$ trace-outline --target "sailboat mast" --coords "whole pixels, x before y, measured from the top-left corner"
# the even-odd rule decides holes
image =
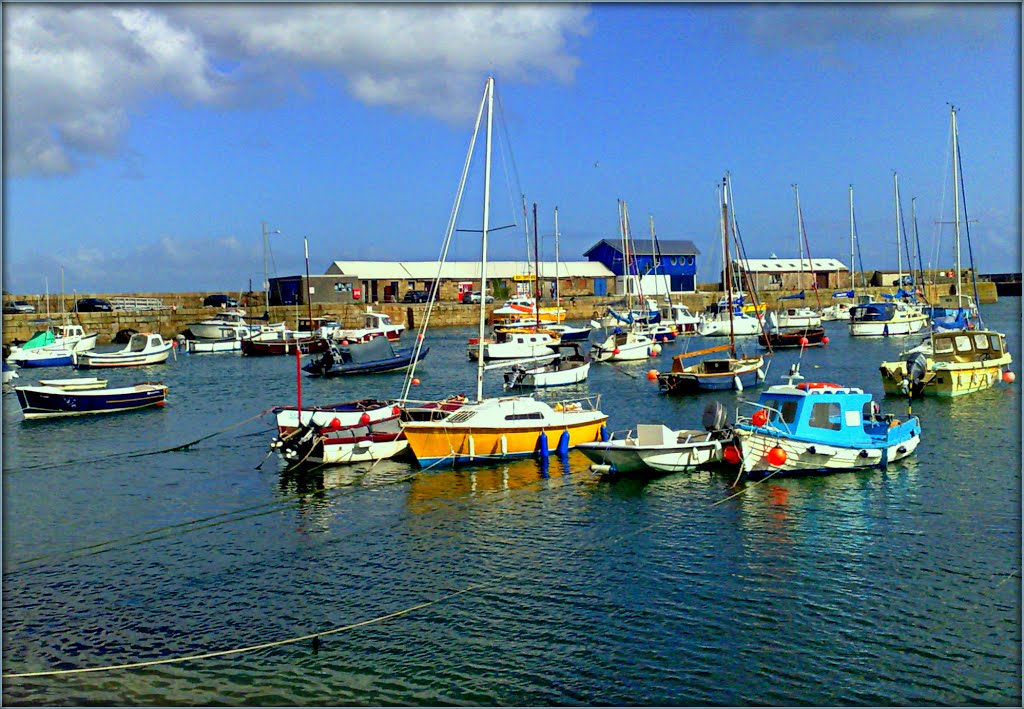
[[[962,305],[961,294],[962,296],[960,241],[960,202],[958,164],[958,141],[956,115],[956,108],[951,106],[952,157],[953,165],[954,199],[954,230],[956,279],[956,295],[958,308]]]
[[[490,180],[491,166],[494,77],[488,77],[485,92],[486,96],[487,114],[485,150],[484,184],[481,249],[481,288],[478,339],[479,344],[478,349],[476,401],[483,401],[484,356],[486,316],[486,294],[487,240],[489,221]]]
[[[797,215],[798,240],[799,258],[799,279],[798,288],[804,289],[804,264],[803,234],[802,213],[800,207],[799,190],[797,184],[792,184],[795,196]]]
[[[555,261],[555,291],[556,307],[560,307],[560,299],[559,276],[560,266],[559,243],[558,208],[557,205],[554,209],[554,239]]]
[[[734,326],[733,321],[732,270],[729,255],[728,239],[729,235],[728,196],[726,182],[723,178],[721,204],[722,208],[721,221],[721,228],[723,240],[723,260],[725,267],[727,302],[729,317],[730,354],[732,358],[736,358]]]
[[[533,230],[535,262],[536,266],[534,309],[534,328],[539,328],[539,308],[541,296],[540,270],[539,267],[539,245],[537,215],[537,203],[533,203]]]
[[[263,287],[265,298],[265,315],[269,315],[269,291],[268,268],[268,234],[266,222],[261,222],[262,232],[263,262],[264,270]]]
[[[855,295],[855,237],[853,187],[851,183],[849,186],[850,224],[850,252],[851,256],[850,263],[850,286],[851,292]]]
[[[896,241],[898,261],[898,289],[902,289],[903,282],[902,261],[902,255],[900,219],[900,203],[898,181],[898,175],[894,170],[894,195],[896,223]]]

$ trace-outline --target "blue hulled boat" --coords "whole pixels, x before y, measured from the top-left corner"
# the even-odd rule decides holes
[[[339,345],[331,341],[327,352],[317,359],[302,367],[310,376],[323,377],[330,377],[377,373],[401,370],[408,368],[412,361],[415,353],[415,347],[395,349],[387,338],[382,335],[367,342],[354,343],[347,345]],[[423,347],[418,355],[421,359],[429,352],[429,348]]]
[[[740,463],[742,472],[749,478],[758,479],[770,476],[788,476],[812,473],[824,473],[885,466],[912,454],[919,443],[921,430],[919,418],[908,415],[903,421],[892,415],[882,415],[870,394],[857,388],[822,382],[804,382],[794,385],[793,380],[801,377],[795,364],[787,384],[773,386],[760,394],[755,413],[749,417],[738,416],[735,426],[739,450],[725,453],[726,458]]]
[[[14,387],[25,418],[31,419],[118,412],[153,406],[164,406],[169,387],[160,383],[146,382],[124,387],[107,389],[105,380],[91,380],[97,385],[80,388],[74,380],[54,380],[50,385]]]

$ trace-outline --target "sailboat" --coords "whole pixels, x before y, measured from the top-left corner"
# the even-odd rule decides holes
[[[930,395],[944,397],[955,397],[990,388],[1008,373],[1012,357],[1007,349],[1004,334],[984,328],[978,311],[979,327],[942,330],[933,331],[922,344],[901,354],[901,360],[881,362],[880,369],[884,388],[887,394],[900,394],[914,396]],[[957,274],[956,295],[962,296],[960,258],[960,211],[962,195],[962,174],[955,107],[951,107],[952,152],[954,193],[954,235]],[[964,223],[968,224],[966,217],[966,203],[964,200]],[[972,258],[971,271],[975,272]]]
[[[901,214],[898,175],[894,173],[894,194],[896,213],[896,246],[898,261],[898,273],[897,292],[891,296],[884,296],[889,299],[884,302],[871,302],[854,306],[850,311],[850,334],[854,336],[894,336],[912,334],[918,332],[928,324],[928,317],[913,300],[913,293],[905,291],[902,266],[901,235]]]
[[[8,359],[11,363],[25,368],[36,367],[67,366],[72,364],[74,353],[92,350],[96,345],[98,333],[86,333],[82,325],[71,323],[67,311],[63,313],[64,324],[58,326],[55,331],[50,317],[48,283],[45,281],[47,320],[37,321],[45,324],[45,329],[36,331],[23,345],[12,345]],[[61,310],[64,311],[63,298],[64,289],[63,280],[63,267],[61,267]]]
[[[620,315],[610,308],[608,310],[610,316],[621,324],[614,327],[603,339],[592,346],[590,355],[593,361],[599,362],[614,361],[634,361],[646,359],[650,357],[656,344],[654,337],[646,332],[644,327],[652,321],[646,314],[633,308],[632,299],[631,273],[633,262],[630,240],[628,208],[623,200],[618,202],[620,234],[623,246],[624,282],[627,300],[627,310],[625,315]],[[660,320],[660,313],[655,304],[654,308]]]
[[[855,247],[856,233],[854,211],[853,187],[852,183],[849,188],[850,224],[850,290],[832,293],[832,299],[847,299],[833,304],[822,309],[822,320],[849,320],[851,307],[856,298],[855,278],[856,274]]]
[[[401,423],[409,446],[421,467],[485,462],[537,455],[545,458],[553,451],[565,451],[580,443],[600,440],[608,417],[598,409],[600,396],[552,404],[527,396],[483,397],[483,385],[485,368],[483,350],[478,349],[476,399],[454,407],[435,409],[429,417],[416,416]],[[491,158],[494,92],[494,78],[488,76],[465,164],[470,163],[481,125],[486,120],[481,241],[481,292],[487,281],[487,255],[490,208]],[[485,302],[480,302],[479,339],[484,339],[487,316]],[[467,175],[464,169],[458,192],[457,211]],[[450,239],[454,224],[453,217],[446,239]]]
[[[821,346],[828,341],[821,323],[821,317],[818,311],[806,306],[782,308],[769,317],[774,321],[774,326],[766,329],[759,337],[759,344],[770,349],[793,347]],[[798,239],[800,250],[799,260],[800,266],[800,286],[803,286],[804,245],[806,245],[807,261],[813,275],[813,262],[807,241],[800,204],[798,186],[794,184],[793,188],[796,196],[796,205],[798,220]],[[815,297],[820,309],[820,302],[817,289],[814,288]],[[801,300],[805,298],[803,289],[797,294]],[[790,295],[779,299],[782,300],[797,297]]]
[[[672,371],[657,375],[660,392],[686,394],[702,391],[739,390],[759,384],[765,378],[764,356],[737,357],[734,336],[730,335],[729,344],[673,356]],[[724,178],[721,189],[721,227],[727,296],[727,302],[732,303],[732,265],[729,255],[729,235],[730,227],[728,178]],[[728,357],[707,357],[693,365],[683,366],[684,359],[721,352],[728,351]],[[733,307],[725,309],[731,321],[734,316]]]

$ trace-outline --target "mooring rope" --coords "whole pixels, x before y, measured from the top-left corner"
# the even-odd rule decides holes
[[[196,444],[227,432],[244,424],[261,417],[273,410],[276,406],[266,409],[255,415],[224,428],[183,444],[157,450],[128,453],[119,453],[88,459],[79,459],[50,463],[42,463],[34,465],[18,466],[16,471],[31,470],[45,468],[58,468],[73,465],[95,463],[113,459],[135,458],[185,450]]]

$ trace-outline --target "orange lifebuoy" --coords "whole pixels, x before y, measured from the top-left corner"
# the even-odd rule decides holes
[[[797,385],[797,389],[805,390],[831,388],[842,388],[842,385],[825,382],[803,382]]]

